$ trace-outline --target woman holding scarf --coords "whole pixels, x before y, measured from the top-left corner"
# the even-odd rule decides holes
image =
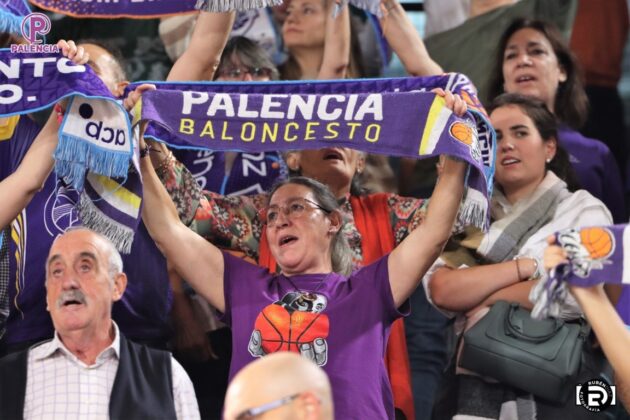
[[[542,100],[559,121],[558,134],[558,142],[570,155],[572,165],[578,177],[580,186],[602,201],[610,210],[616,223],[621,223],[627,220],[621,176],[616,162],[607,146],[598,140],[584,137],[577,131],[586,120],[588,109],[588,99],[579,75],[579,65],[566,43],[556,28],[545,22],[521,18],[514,21],[506,30],[501,38],[490,86],[489,97],[494,97],[504,92],[530,95]]]
[[[361,174],[365,166],[365,157],[363,153],[348,148],[334,148],[315,151],[292,152],[287,155],[288,165],[293,172],[316,179],[326,185],[341,204],[340,210],[345,222],[342,232],[350,245],[352,268],[355,269],[375,261],[390,251],[424,222],[428,200],[402,197],[394,194],[365,194],[360,185]],[[167,153],[155,153],[149,153],[157,173],[176,205],[182,221],[193,230],[214,244],[224,249],[242,252],[261,265],[274,271],[278,268],[263,234],[264,224],[259,217],[259,211],[265,207],[269,197],[266,193],[245,197],[228,196],[201,190],[189,172]],[[384,35],[411,75],[418,76],[440,74],[443,70],[429,57],[421,39],[398,2],[391,1],[383,5],[387,12],[381,23],[385,28]],[[394,389],[395,407],[408,419],[415,418],[404,331],[402,321],[397,321],[392,328],[386,359],[390,380]],[[215,19],[227,19],[222,14],[202,13]],[[181,68],[174,73],[180,74]]]
[[[221,312],[234,331],[231,377],[245,364],[264,354],[280,350],[296,350],[320,364],[329,374],[334,391],[336,418],[394,418],[394,407],[383,361],[384,350],[391,323],[405,312],[405,302],[439,253],[450,232],[462,196],[465,164],[448,159],[426,215],[427,223],[422,224],[389,254],[349,276],[342,275],[352,269],[343,229],[344,221],[335,198],[326,187],[315,181],[302,177],[284,182],[271,192],[261,212],[265,221],[265,236],[271,254],[282,273],[275,274],[223,252],[180,222],[178,212],[153,170],[149,159],[142,159],[142,174],[145,181],[143,218],[157,244],[180,274]],[[447,92],[446,99],[459,115],[466,109],[462,101]],[[305,403],[298,394],[286,400],[286,404]],[[289,326],[292,331],[301,330],[300,339],[287,337]]]
[[[491,209],[492,224],[487,234],[469,235],[459,249],[443,254],[424,279],[427,295],[437,307],[450,316],[457,316],[456,327],[457,332],[467,329],[484,316],[495,302],[502,300],[517,302],[524,307],[531,310],[529,295],[543,273],[541,260],[546,238],[552,233],[565,228],[611,224],[611,214],[603,204],[583,189],[571,193],[566,181],[570,172],[567,154],[558,146],[556,120],[542,101],[515,94],[505,94],[496,98],[491,107],[490,119],[497,133],[497,153],[494,191]],[[457,414],[499,419],[526,418],[550,419],[574,415],[579,418],[589,412],[580,407],[570,414],[572,403],[564,407],[557,407],[537,400],[519,390],[486,382],[481,378],[456,369],[448,372],[434,411],[435,418],[450,418]],[[580,316],[579,308],[575,304],[564,307],[560,317],[573,320]],[[470,393],[475,393],[476,398],[464,398]]]
[[[612,304],[604,288],[604,283],[588,287],[582,287],[575,285],[568,285],[569,290],[579,304],[592,327],[602,348],[614,371],[614,379],[618,395],[627,411],[630,406],[630,360],[628,356],[628,348],[630,348],[630,330]],[[555,235],[548,238],[548,246],[544,253],[544,263],[545,271],[548,272],[560,265],[570,263],[563,248],[556,244],[556,239]]]

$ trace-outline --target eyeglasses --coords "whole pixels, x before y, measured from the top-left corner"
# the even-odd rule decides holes
[[[289,201],[289,203],[284,206],[272,205],[265,209],[261,210],[260,214],[261,218],[269,227],[273,227],[277,222],[281,210],[289,219],[294,220],[301,217],[307,209],[318,209],[328,214],[332,212],[313,201],[305,198],[296,198]]]
[[[259,80],[265,78],[271,78],[272,70],[268,68],[262,67],[234,67],[228,68],[222,70],[219,75],[221,77],[232,80],[242,80],[245,75],[248,74],[255,80]]]
[[[251,408],[239,414],[236,418],[236,420],[246,420],[255,418],[255,417],[282,406],[288,404],[300,395],[299,393],[293,395],[281,398],[257,407]]]

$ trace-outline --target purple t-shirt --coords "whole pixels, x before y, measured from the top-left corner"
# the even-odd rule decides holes
[[[402,313],[395,306],[389,282],[386,256],[346,277],[336,274],[311,274],[288,277],[270,274],[268,270],[246,262],[227,253],[223,253],[225,263],[224,282],[226,309],[223,320],[232,327],[233,344],[230,379],[243,367],[257,358],[276,351],[293,351],[311,359],[325,370],[331,380],[336,419],[394,419],[394,409],[392,393],[384,363],[385,349],[392,322],[408,312],[407,303]]]
[[[608,147],[598,140],[585,137],[582,134],[564,125],[559,128],[558,134],[560,145],[569,153],[571,162],[582,188],[586,190],[605,204],[612,214],[615,223],[626,223],[625,203],[620,171],[617,164]]]
[[[64,186],[53,173],[47,179],[42,190],[35,195],[32,200],[11,225],[11,234],[4,238],[9,244],[9,314],[5,338],[8,345],[53,337],[53,326],[45,303],[45,262],[54,238],[70,227],[80,225],[81,221],[74,207],[79,196],[76,190]],[[169,283],[165,261],[146,230],[141,223],[136,233],[131,253],[123,256],[124,269],[128,277],[127,288],[122,299],[113,306],[113,316],[124,334],[129,338],[144,341],[157,342],[166,340],[169,331],[168,322],[171,300]],[[0,141],[0,181],[16,169],[39,131],[39,127],[26,116],[22,116],[11,139]]]

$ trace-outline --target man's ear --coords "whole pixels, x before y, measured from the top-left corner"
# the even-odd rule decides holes
[[[290,151],[285,154],[285,160],[290,170],[295,172],[299,172],[300,168],[300,153],[296,151]]]
[[[127,285],[127,277],[125,273],[119,273],[114,276],[113,293],[113,301],[117,301],[121,299],[123,295]]]
[[[131,83],[128,81],[117,82],[116,87],[115,95],[116,97],[120,97],[123,95],[124,91],[124,89]]]

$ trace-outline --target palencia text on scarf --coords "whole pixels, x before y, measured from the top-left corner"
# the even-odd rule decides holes
[[[206,92],[184,91],[182,95],[182,117],[179,122],[179,133],[209,140],[236,141],[263,143],[281,141],[290,143],[299,139],[306,141],[319,139],[334,140],[342,136],[349,140],[366,141],[370,143],[377,143],[380,137],[383,118],[383,102],[381,94],[352,94],[348,95],[322,94],[289,95],[285,94],[228,94],[224,93],[210,94]],[[201,110],[208,119],[200,120]],[[186,118],[187,114],[197,118]]]
[[[16,80],[30,78],[42,78],[48,72],[47,77],[50,73],[50,69],[55,68],[58,73],[65,74],[78,73],[86,71],[86,66],[75,64],[65,57],[52,57],[36,57],[12,58],[9,60],[0,60],[0,75],[3,79]],[[9,105],[14,104],[22,100],[24,95],[22,86],[18,84],[5,83],[0,85],[0,104],[5,105]],[[25,101],[32,102],[38,101],[35,96],[28,96]]]

